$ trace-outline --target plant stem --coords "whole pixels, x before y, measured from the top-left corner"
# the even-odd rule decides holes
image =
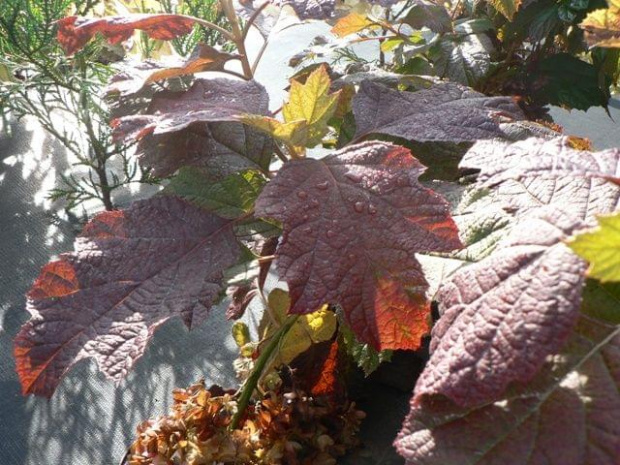
[[[232,0],[220,0],[222,8],[231,26],[232,31],[232,35],[231,39],[235,44],[240,55],[241,55],[240,59],[245,77],[249,80],[253,78],[252,66],[250,65],[245,46],[244,33],[241,29],[237,15],[232,4]]]
[[[241,419],[246,410],[252,395],[257,386],[259,379],[260,379],[267,364],[283,338],[300,316],[294,315],[289,317],[284,324],[272,338],[267,346],[257,359],[255,366],[251,374],[246,381],[243,387],[239,398],[237,410],[228,429],[234,430],[238,428]]]

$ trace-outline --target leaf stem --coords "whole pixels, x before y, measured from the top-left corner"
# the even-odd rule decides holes
[[[252,68],[249,62],[247,52],[245,46],[245,41],[244,34],[240,27],[239,20],[232,4],[232,0],[220,0],[220,3],[225,14],[232,28],[232,36],[231,40],[235,43],[239,53],[241,55],[240,59],[245,77],[249,80],[253,78],[253,73]]]
[[[289,317],[284,324],[272,338],[267,346],[257,359],[254,369],[242,388],[241,394],[239,398],[237,410],[233,417],[232,421],[229,427],[230,430],[238,429],[240,421],[246,410],[252,395],[257,386],[258,382],[262,375],[264,370],[281,341],[286,334],[298,319],[300,315],[294,315]]]
[[[270,3],[271,2],[267,1],[260,6],[259,6],[249,19],[245,26],[243,30],[243,39],[245,42],[245,38],[246,39],[250,29],[254,24],[258,17],[261,13]]]

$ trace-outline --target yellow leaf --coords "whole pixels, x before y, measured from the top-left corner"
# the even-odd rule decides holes
[[[312,313],[301,316],[290,329],[282,340],[276,360],[275,365],[287,364],[291,362],[299,355],[310,348],[312,344],[326,341],[332,338],[337,328],[337,316],[325,305],[320,309]],[[287,313],[290,306],[290,298],[288,292],[280,289],[274,289],[269,295],[268,300],[268,304],[270,308],[271,317],[276,320],[276,326],[281,326],[285,321],[289,317]]]
[[[279,360],[280,364],[287,364],[291,362],[299,355],[309,349],[312,344],[326,341],[330,339],[336,331],[337,321],[336,315],[325,306],[323,308],[315,312],[300,317],[283,339],[281,345],[279,353]]]
[[[580,25],[581,28],[585,30],[585,37],[589,46],[611,47],[620,48],[620,0],[611,0],[610,5],[608,9],[600,9],[589,13]]]
[[[339,37],[343,37],[360,32],[370,27],[374,26],[374,22],[372,21],[365,15],[354,12],[338,20],[330,32]]]
[[[308,137],[305,146],[310,147],[317,145],[328,131],[327,122],[334,114],[339,99],[340,91],[329,94],[331,82],[326,68],[321,66],[311,73],[304,84],[297,81],[292,82],[288,101],[283,107],[282,111],[285,122],[289,123],[304,120],[308,123]]]
[[[283,142],[291,147],[296,148],[305,146],[308,139],[308,127],[305,120],[300,120],[284,123],[273,118],[259,115],[250,115],[246,114],[239,118],[241,122],[260,130]],[[299,152],[299,148],[294,151]]]
[[[248,326],[245,323],[237,321],[232,328],[232,335],[235,342],[240,349],[250,341],[250,335]]]

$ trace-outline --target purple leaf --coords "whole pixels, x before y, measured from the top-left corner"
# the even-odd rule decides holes
[[[397,91],[370,81],[366,81],[361,84],[359,91],[353,100],[353,110],[357,126],[355,140],[371,134],[384,134],[422,142],[427,141],[462,142],[504,136],[499,126],[500,117],[511,119],[522,119],[523,115],[516,104],[508,97],[487,97],[466,87],[452,83],[437,84],[428,89],[412,92]]]
[[[546,356],[559,350],[570,333],[579,314],[586,264],[561,241],[583,225],[581,221],[571,219],[558,212],[540,211],[535,217],[525,219],[514,227],[513,231],[491,256],[475,264],[459,269],[440,289],[438,295],[442,316],[433,330],[431,346],[432,355],[416,386],[414,397],[417,401],[426,394],[442,394],[462,406],[474,406],[491,400],[502,394],[512,381],[528,382],[543,365]]]
[[[51,396],[64,374],[79,360],[90,357],[95,358],[101,370],[112,379],[119,381],[143,353],[146,345],[156,328],[170,318],[180,316],[189,328],[203,321],[222,290],[223,271],[237,262],[240,252],[231,223],[174,197],[161,196],[134,203],[129,209],[101,213],[86,225],[81,236],[75,241],[75,251],[61,256],[60,260],[47,264],[29,292],[27,308],[32,316],[16,337],[14,350],[23,392]]]
[[[532,381],[524,386],[515,386],[502,397],[473,408],[460,407],[442,397],[430,397],[414,402],[395,443],[399,453],[405,457],[408,465],[441,465],[452,464],[485,465],[617,465],[620,454],[620,339],[618,328],[604,327],[585,320],[560,355],[550,358]]]
[[[237,122],[235,116],[246,113],[268,114],[268,96],[263,86],[254,81],[249,82],[225,79],[198,79],[187,92],[162,92],[155,95],[146,115],[126,116],[113,121],[116,138],[128,141],[139,141],[137,152],[143,165],[152,167],[155,175],[165,176],[173,173],[182,166],[206,166],[230,163],[234,165],[229,171],[233,172],[239,169],[254,169],[267,170],[273,154],[272,139]]]
[[[273,180],[266,186],[256,203],[256,215],[282,221],[284,232],[276,254],[279,275],[288,283],[292,300],[292,313],[310,313],[327,303],[342,304],[347,320],[360,340],[380,349],[395,348],[417,348],[428,327],[429,304],[425,295],[427,284],[415,255],[416,252],[449,251],[460,247],[456,229],[443,198],[420,185],[416,179],[425,169],[405,148],[386,143],[370,142],[351,146],[321,160],[309,159],[292,161],[284,165]]]
[[[460,165],[461,168],[480,170],[478,181],[480,186],[493,188],[508,208],[525,214],[546,205],[552,205],[571,217],[585,220],[589,225],[594,219],[595,215],[617,210],[620,198],[620,188],[618,184],[620,176],[620,150],[614,149],[597,152],[580,151],[571,148],[567,138],[544,139],[531,138],[511,144],[500,141],[481,141],[475,144],[464,157]]]

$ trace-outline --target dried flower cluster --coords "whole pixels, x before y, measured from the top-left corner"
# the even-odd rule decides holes
[[[355,408],[353,403],[342,403],[337,406],[321,398],[308,397],[299,391],[284,393],[269,392],[259,401],[250,406],[242,426],[234,431],[228,428],[237,407],[237,402],[231,393],[216,387],[206,389],[203,381],[186,388],[174,390],[174,405],[170,415],[142,423],[138,428],[138,437],[131,447],[127,464],[132,465],[180,465],[249,464],[332,465],[337,463],[335,458],[343,455],[349,449],[358,445],[356,434],[365,414]]]

